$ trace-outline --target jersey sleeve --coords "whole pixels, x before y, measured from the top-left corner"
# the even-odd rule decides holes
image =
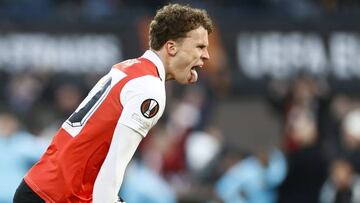
[[[120,94],[120,101],[123,107],[123,109],[119,121],[123,125],[127,126],[141,134],[144,138],[148,132],[157,122],[161,116],[164,110],[165,106],[165,92],[164,85],[158,78],[151,76],[144,76],[142,77],[136,78],[129,81],[123,88]]]

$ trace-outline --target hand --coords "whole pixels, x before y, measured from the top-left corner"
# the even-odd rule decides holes
[[[126,203],[120,196],[119,199],[114,203]]]

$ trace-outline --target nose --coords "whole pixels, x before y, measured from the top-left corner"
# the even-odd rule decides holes
[[[201,57],[203,60],[207,60],[210,59],[210,55],[209,54],[208,49],[204,49],[204,51]]]

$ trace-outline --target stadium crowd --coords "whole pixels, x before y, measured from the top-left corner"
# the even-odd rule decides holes
[[[221,74],[220,83],[217,73],[209,74],[202,72],[200,83],[194,86],[181,87],[173,83],[167,84],[168,98],[166,111],[163,118],[141,145],[127,172],[123,188],[120,192],[126,201],[132,203],[145,203],[201,202],[214,203],[221,202],[230,203],[257,202],[303,203],[360,202],[360,101],[355,94],[334,92],[325,79],[319,79],[306,74],[300,74],[287,80],[273,80],[269,82],[267,94],[257,98],[266,101],[274,119],[281,123],[280,144],[251,151],[244,150],[232,143],[222,129],[213,122],[218,105],[224,100],[229,100],[239,95],[232,95],[228,73]],[[24,72],[20,74],[7,71],[5,67],[0,67],[0,203],[12,202],[12,196],[18,184],[29,167],[37,161],[59,127],[71,114],[101,75],[88,73],[77,74],[44,72]],[[150,10],[167,3],[167,1],[108,1],[85,0],[78,1],[58,0],[20,1],[0,0],[0,23],[10,23],[27,18],[25,21],[46,18],[58,18],[62,16],[76,16],[90,21],[102,17],[108,18],[125,8],[144,7]],[[211,9],[218,6],[233,7],[246,10],[275,9],[288,12],[295,16],[314,15],[319,11],[328,12],[351,12],[360,6],[356,1],[325,0],[321,1],[250,0],[234,1],[183,1]],[[297,8],[295,13],[285,8]]]

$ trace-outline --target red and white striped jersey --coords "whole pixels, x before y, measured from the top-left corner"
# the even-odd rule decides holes
[[[38,163],[33,166],[24,178],[27,184],[42,198],[48,203],[77,202],[92,202],[93,187],[98,173],[107,155],[111,141],[116,131],[117,125],[122,124],[131,128],[143,136],[154,126],[163,113],[165,106],[165,72],[163,64],[155,52],[148,50],[140,58],[127,60],[113,66],[109,73],[104,76],[94,87],[72,115],[66,120],[56,134],[47,150]]]

